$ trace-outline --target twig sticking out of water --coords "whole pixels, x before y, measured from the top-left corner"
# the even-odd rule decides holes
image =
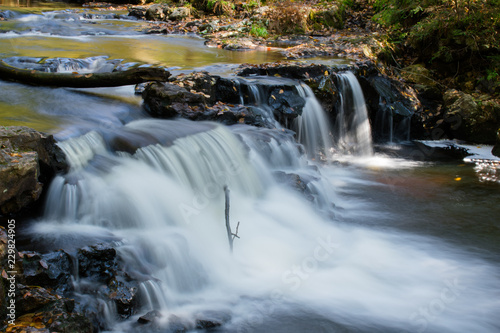
[[[225,198],[225,220],[227,233],[231,254],[233,251],[233,242],[234,238],[231,229],[229,216],[230,208],[230,201],[229,192],[230,192],[227,186],[227,185],[224,186]]]
[[[228,239],[231,253],[233,252],[233,242],[235,238],[240,238],[238,234],[238,233],[240,222],[238,221],[235,233],[233,233],[231,229],[229,216],[230,206],[229,190],[227,186],[227,185],[224,186],[225,198],[225,220]]]

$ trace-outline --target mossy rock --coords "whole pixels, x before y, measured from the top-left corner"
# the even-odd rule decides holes
[[[311,11],[309,15],[309,23],[314,29],[318,30],[322,28],[321,25],[328,27],[339,29],[343,29],[344,22],[345,10],[335,6],[333,6],[329,9],[325,10]]]
[[[500,126],[500,104],[493,100],[483,100],[474,98],[473,96],[456,90],[448,90],[443,97],[447,109],[445,118],[452,121],[447,121],[452,124],[451,129],[453,137],[470,142],[485,144],[495,144],[497,137],[497,131]]]

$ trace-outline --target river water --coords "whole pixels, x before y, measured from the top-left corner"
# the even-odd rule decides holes
[[[101,323],[105,331],[142,331],[133,325],[139,315],[155,309],[163,313],[159,324],[166,329],[179,320],[189,327],[199,316],[224,319],[220,332],[500,332],[500,220],[500,194],[498,181],[480,176],[491,171],[463,161],[421,162],[372,153],[371,140],[366,139],[366,118],[360,113],[354,141],[362,146],[355,153],[343,154],[338,143],[321,133],[324,162],[309,158],[315,153],[305,154],[290,131],[172,120],[150,120],[142,110],[140,98],[133,95],[133,87],[106,89],[57,89],[32,87],[0,81],[0,121],[2,125],[25,125],[56,135],[72,166],[68,174],[58,176],[51,185],[44,215],[32,221],[30,232],[35,241],[70,249],[78,239],[115,239],[118,252],[131,270],[156,277],[141,283],[142,310],[127,321],[117,321],[112,304],[103,304]],[[34,57],[60,71],[97,71],[138,62],[166,66],[175,73],[200,69],[227,74],[240,62],[258,63],[279,60],[279,54],[268,52],[235,52],[206,48],[198,37],[147,35],[139,33],[145,23],[105,18],[83,19],[82,10],[13,14],[8,21],[1,22],[0,56],[19,66]],[[316,150],[318,143],[310,127],[323,125],[318,104],[305,87],[297,88],[308,101],[308,110],[297,125],[298,137],[307,149]],[[229,187],[231,225],[240,224],[232,255],[229,250],[224,221],[224,185]],[[115,139],[131,135],[149,140],[134,151],[125,153],[114,146]],[[285,184],[282,176],[300,177],[307,185],[300,194]],[[82,59],[75,63],[64,58]],[[348,139],[356,129],[349,128]],[[346,73],[345,82],[353,79]]]

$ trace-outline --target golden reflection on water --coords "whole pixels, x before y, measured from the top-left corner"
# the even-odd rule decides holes
[[[216,49],[210,49],[203,45],[203,40],[197,38],[178,36],[102,36],[98,37],[92,36],[75,37],[45,36],[32,36],[0,38],[0,54],[4,57],[20,56],[53,58],[57,57],[82,58],[105,55],[112,59],[122,59],[126,62],[136,62],[174,67],[186,68],[190,69],[220,63],[228,64],[237,63],[259,63],[276,61],[284,58],[275,52],[262,52],[256,51],[238,52]]]
[[[0,126],[27,126],[46,133],[55,133],[59,128],[60,122],[57,117],[44,115],[37,113],[27,106],[19,105],[13,105],[0,102]]]

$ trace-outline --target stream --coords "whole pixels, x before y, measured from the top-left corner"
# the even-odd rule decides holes
[[[50,186],[44,214],[32,220],[26,232],[36,244],[71,251],[76,244],[91,240],[113,240],[119,254],[133,272],[155,276],[139,284],[143,310],[126,320],[119,320],[112,305],[99,303],[98,297],[83,293],[89,281],[74,281],[78,299],[100,304],[103,332],[144,332],[135,324],[139,316],[154,309],[161,313],[158,332],[171,332],[175,322],[181,321],[195,333],[194,320],[201,314],[225,321],[215,332],[500,332],[500,191],[498,179],[482,177],[493,171],[468,161],[426,162],[409,160],[374,152],[367,115],[362,113],[343,135],[330,139],[326,118],[311,91],[297,83],[297,90],[307,101],[304,113],[295,125],[296,135],[291,130],[258,128],[245,125],[224,126],[216,123],[150,119],[141,107],[142,99],[134,93],[134,87],[79,89],[33,87],[0,81],[0,125],[23,125],[54,134],[72,166],[68,174],[58,175]],[[140,63],[165,66],[174,74],[205,70],[213,74],[230,76],[238,64],[283,61],[280,53],[259,51],[237,52],[205,47],[203,39],[195,36],[141,34],[146,22],[112,17],[86,9],[18,13],[13,8],[10,19],[0,22],[0,57],[18,66],[33,66],[48,61],[55,72],[104,71],[119,65],[124,68]],[[224,185],[229,187],[231,225],[239,224],[232,255],[229,250],[224,219]],[[347,98],[359,110],[364,108],[362,92],[354,85],[355,76],[348,73],[341,77],[345,85],[352,85],[353,97]],[[298,176],[307,184],[300,194],[277,175]],[[129,153],[112,148],[116,138],[127,138],[138,148]],[[342,154],[341,146],[354,146],[355,154]],[[321,149],[324,161],[312,158]]]

